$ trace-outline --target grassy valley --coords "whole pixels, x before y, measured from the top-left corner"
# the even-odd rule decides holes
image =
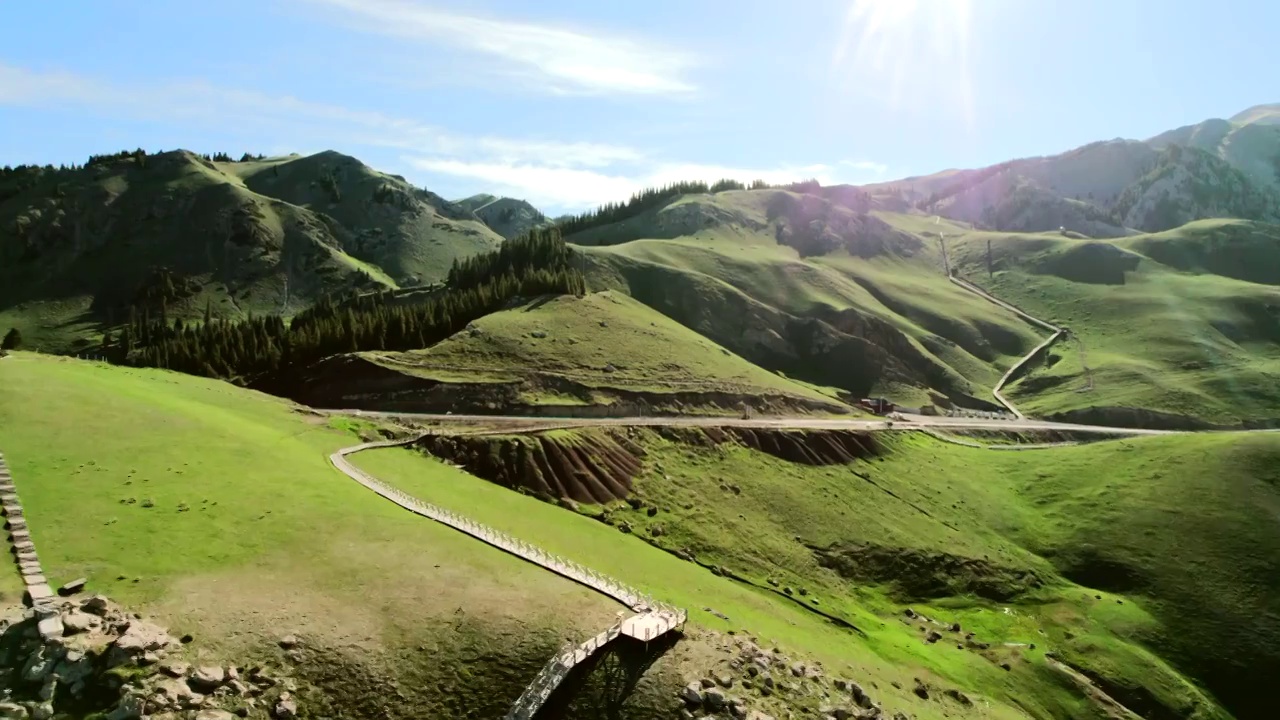
[[[1273,389],[1280,374],[1280,338],[1276,314],[1280,301],[1273,256],[1280,226],[1244,221],[1200,221],[1172,231],[1109,242],[990,233],[963,234],[948,242],[962,274],[1035,315],[1071,328],[1075,339],[1054,347],[1050,367],[1039,368],[1013,386],[1014,398],[1029,411],[1049,415],[1098,407],[1142,408],[1226,425],[1275,419],[1278,398]],[[993,274],[987,272],[987,241],[991,244]]]

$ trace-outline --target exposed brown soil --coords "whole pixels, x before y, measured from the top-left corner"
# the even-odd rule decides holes
[[[577,433],[537,433],[515,436],[427,436],[417,446],[436,456],[463,466],[468,472],[506,487],[524,489],[540,495],[589,503],[604,503],[625,498],[631,491],[631,481],[641,468],[644,451],[621,432],[607,431],[586,431]]]
[[[620,428],[565,431],[549,431],[507,435],[435,435],[423,437],[415,446],[433,455],[463,467],[469,473],[512,489],[521,489],[543,497],[602,504],[627,498],[632,492],[632,479],[641,471],[645,452],[632,438],[636,428]],[[704,447],[712,447],[732,442],[790,461],[810,465],[845,464],[877,454],[878,447],[872,434],[840,430],[776,430],[730,427],[658,427],[653,430],[669,440]]]
[[[881,583],[892,586],[902,599],[925,599],[970,594],[997,601],[1006,601],[1042,586],[1044,582],[1034,570],[1002,566],[983,559],[969,558],[941,552],[873,545],[838,544],[825,548],[815,548],[814,553],[820,565],[834,570],[843,577],[857,581]]]
[[[879,454],[879,445],[872,433],[847,430],[773,429],[736,427],[660,427],[655,431],[670,440],[708,447],[733,442],[787,461],[816,466],[825,465],[844,464]]]

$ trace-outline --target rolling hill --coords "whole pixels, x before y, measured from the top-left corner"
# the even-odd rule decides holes
[[[527,201],[484,194],[479,194],[458,201],[454,204],[473,213],[492,230],[507,239],[512,239],[526,234],[533,229],[549,225],[550,221],[538,210]]]
[[[6,170],[0,180],[0,326],[19,328],[29,347],[58,352],[92,349],[133,312],[187,319],[200,318],[208,308],[213,316],[230,319],[273,313],[292,315],[324,295],[441,280],[454,260],[496,247],[502,239],[466,212],[399,179],[378,173],[349,157],[327,152],[312,156],[215,161],[183,150],[150,155],[140,152],[98,157],[80,168],[24,167]]]
[[[1164,232],[1110,241],[1080,240],[1051,235],[1033,236],[982,232],[962,233],[948,240],[958,272],[1033,314],[1070,328],[1075,339],[1055,346],[1048,368],[1037,368],[1013,386],[1014,400],[1031,413],[1103,419],[1110,409],[1147,410],[1224,425],[1277,420],[1280,406],[1280,284],[1275,258],[1280,226],[1241,220],[1205,220]],[[987,267],[988,242],[993,265]]]

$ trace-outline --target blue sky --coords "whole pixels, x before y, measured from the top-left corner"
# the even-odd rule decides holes
[[[89,154],[127,148],[280,153],[337,149],[452,198],[487,191],[526,198],[553,213],[625,198],[637,188],[679,179],[731,177],[863,183],[1054,152],[1112,137],[1140,137],[1280,99],[1274,51],[1280,4],[1263,0],[886,0],[648,0],[644,3],[571,0],[221,0],[212,4],[169,0],[47,0],[0,3],[0,164],[82,162]]]

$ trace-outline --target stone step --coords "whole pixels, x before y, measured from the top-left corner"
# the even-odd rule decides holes
[[[24,566],[20,568],[20,573],[25,576],[36,575],[42,575],[42,568],[38,563],[30,566]]]
[[[4,493],[0,495],[0,503],[6,503],[13,502],[15,503],[19,501],[18,496],[14,493]]]
[[[17,504],[6,504],[0,505],[0,509],[6,517],[11,517],[22,516],[24,512],[21,506]]]
[[[16,542],[25,540],[30,541],[30,533],[28,529],[24,528],[14,528],[9,531],[10,539]]]
[[[32,605],[37,605],[51,602],[55,596],[53,590],[47,583],[43,584],[35,584],[27,583],[26,595],[30,600]]]
[[[19,553],[25,551],[34,551],[35,547],[33,543],[29,540],[17,541],[13,543],[13,550]]]
[[[48,587],[47,579],[42,574],[36,574],[32,575],[27,575],[22,578],[28,587],[37,586],[41,586]]]
[[[7,528],[12,530],[17,529],[24,529],[27,527],[25,518],[21,516],[15,516],[6,520],[6,524]]]

